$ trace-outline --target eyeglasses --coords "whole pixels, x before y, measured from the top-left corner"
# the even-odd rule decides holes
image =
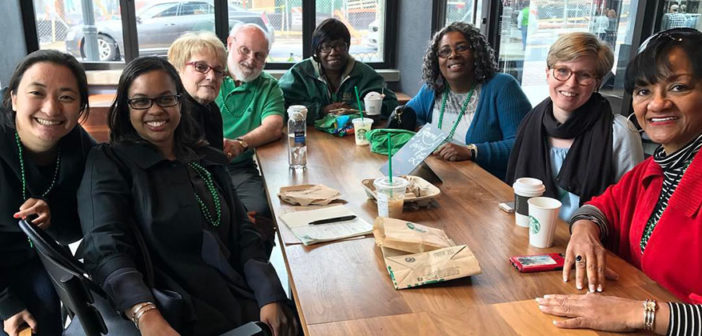
[[[128,105],[133,109],[140,110],[145,110],[151,108],[153,105],[155,103],[162,108],[176,106],[179,102],[181,97],[180,93],[175,95],[165,95],[153,98],[144,97],[132,98],[127,100]]]
[[[446,46],[439,49],[437,53],[438,57],[443,58],[448,58],[450,57],[452,53],[461,54],[465,54],[469,52],[470,48],[468,44],[463,43],[461,44],[456,45],[456,47],[452,49],[450,46]]]
[[[346,42],[340,41],[338,42],[332,42],[328,44],[325,43],[320,46],[319,51],[320,52],[326,54],[327,54],[331,53],[332,49],[336,50],[338,52],[342,52],[347,50],[348,46]]]
[[[220,78],[224,76],[224,70],[220,67],[214,67],[204,62],[200,61],[191,61],[184,64],[193,66],[194,70],[203,74],[207,74],[210,70],[212,70],[215,76],[215,77]]]
[[[252,52],[248,47],[244,46],[240,46],[240,47],[236,49],[238,53],[246,58],[249,58],[252,53],[254,58],[257,62],[261,63],[265,62],[266,58],[267,58],[267,54],[262,52]]]
[[[637,53],[642,53],[649,45],[653,45],[658,44],[662,40],[669,40],[675,43],[679,43],[683,41],[685,36],[698,35],[698,36],[702,33],[694,28],[682,27],[680,28],[675,28],[660,32],[657,33],[647,38],[640,46]]]
[[[587,72],[583,72],[579,71],[575,72],[566,67],[557,67],[552,69],[552,71],[554,78],[560,81],[567,81],[575,73],[575,78],[577,83],[582,86],[592,85],[597,79],[593,74]]]

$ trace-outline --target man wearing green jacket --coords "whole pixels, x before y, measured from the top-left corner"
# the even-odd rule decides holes
[[[331,110],[342,108],[348,108],[359,109],[353,87],[357,86],[361,100],[369,92],[385,93],[381,112],[386,118],[398,104],[395,94],[388,89],[384,89],[385,83],[383,78],[369,66],[356,60],[349,55],[350,37],[349,31],[342,22],[334,18],[330,18],[323,21],[315,30],[312,37],[312,46],[313,56],[296,64],[281,77],[279,84],[284,93],[286,106],[295,105],[305,105],[308,109],[307,120],[310,124],[326,115]]]

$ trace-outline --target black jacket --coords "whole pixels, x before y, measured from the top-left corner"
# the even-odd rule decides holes
[[[222,153],[209,146],[199,149],[188,156],[171,162],[150,144],[99,145],[90,153],[84,177],[79,190],[79,211],[85,236],[80,250],[88,271],[112,298],[118,309],[123,311],[139,302],[154,301],[151,291],[143,279],[143,260],[130,228],[134,223],[141,230],[153,264],[156,289],[173,291],[182,295],[189,309],[189,315],[184,318],[190,330],[178,330],[182,333],[200,335],[218,334],[246,322],[242,308],[244,300],[255,300],[259,307],[272,302],[285,300],[286,296],[272,266],[268,263],[260,237],[251,224],[232,186],[230,178],[224,166],[227,161]],[[185,162],[196,160],[211,172],[228,210],[227,219],[216,228],[206,221],[194,196],[194,188]],[[168,321],[174,327],[178,321]]]
[[[27,238],[18,226],[18,220],[11,216],[23,205],[20,165],[14,128],[0,123],[0,318],[5,319],[24,309],[24,305],[7,287],[14,273],[13,269],[30,262],[39,262],[35,252],[29,245]],[[47,231],[53,237],[62,244],[71,243],[81,238],[80,226],[77,212],[76,195],[88,153],[95,142],[79,124],[58,142],[61,155],[60,167],[55,185],[46,198],[51,212],[51,225]],[[28,197],[39,198],[46,191],[54,175],[54,163],[41,169],[29,159],[25,149],[24,154],[24,163]]]
[[[202,133],[211,146],[220,150],[223,150],[223,123],[221,114],[219,108],[214,101],[206,105],[203,105],[198,102],[187,93],[185,93],[185,103],[189,109],[193,118],[199,126]]]

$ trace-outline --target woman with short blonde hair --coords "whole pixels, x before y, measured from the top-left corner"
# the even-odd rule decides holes
[[[193,117],[202,129],[200,133],[208,142],[212,146],[219,149],[223,149],[223,131],[222,120],[219,108],[214,102],[219,92],[225,71],[226,59],[226,48],[220,39],[213,32],[200,32],[196,33],[186,33],[174,41],[168,51],[168,61],[177,69],[186,90],[182,100],[184,104],[188,105]]]
[[[528,113],[520,125],[515,144],[510,156],[507,172],[507,182],[511,184],[519,177],[533,177],[542,180],[546,187],[545,196],[559,199],[562,203],[559,216],[566,221],[580,205],[603,192],[609,185],[618,181],[621,176],[643,160],[643,150],[639,135],[625,117],[613,114],[609,102],[597,92],[603,76],[609,72],[613,64],[613,55],[609,46],[590,33],[577,32],[563,35],[551,46],[547,58],[546,75],[550,96]]]

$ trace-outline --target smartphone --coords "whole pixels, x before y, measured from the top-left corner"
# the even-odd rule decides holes
[[[498,207],[502,210],[508,213],[514,213],[514,202],[512,201],[510,202],[505,202],[499,203]]]
[[[564,263],[564,254],[560,253],[549,253],[549,254],[518,256],[510,257],[510,261],[515,268],[521,272],[535,272],[557,270],[563,269]]]

